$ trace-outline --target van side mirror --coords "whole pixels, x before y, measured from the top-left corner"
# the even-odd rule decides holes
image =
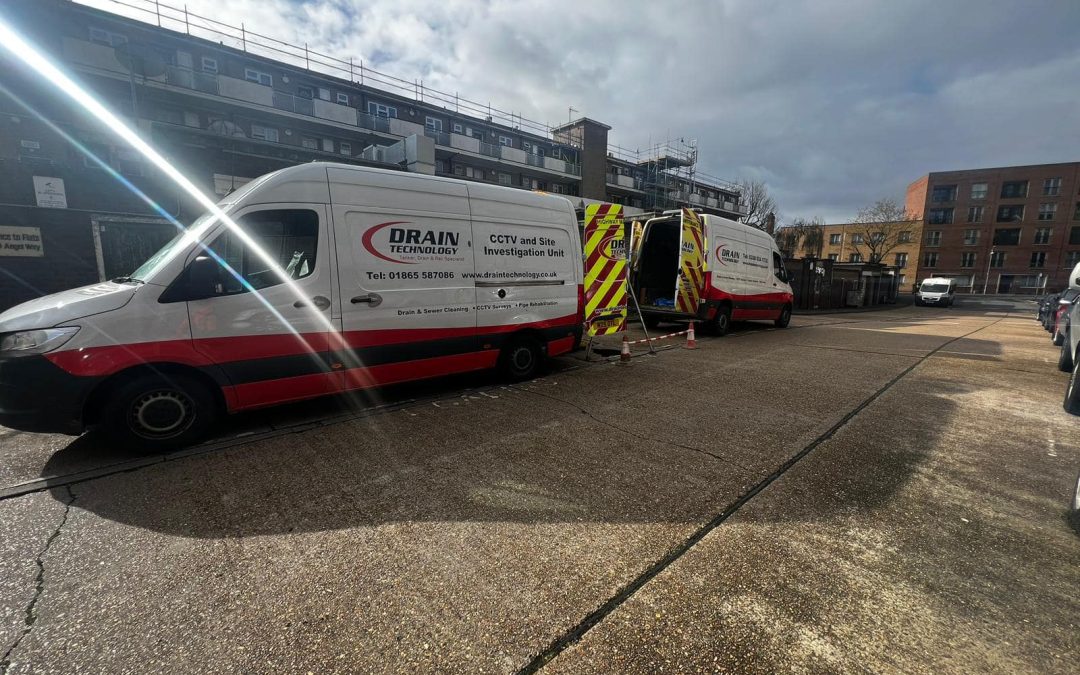
[[[218,262],[209,256],[202,255],[195,258],[186,271],[186,300],[194,300],[217,296],[223,293],[223,286],[220,280],[220,266]]]

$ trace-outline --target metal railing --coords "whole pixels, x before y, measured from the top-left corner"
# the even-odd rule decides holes
[[[106,0],[116,6],[116,14],[205,39],[252,54],[273,59],[309,70],[414,99],[420,102],[433,103],[466,115],[509,127],[516,128],[551,139],[551,125],[526,118],[520,114],[468,99],[424,85],[422,79],[408,80],[375,70],[365,65],[362,59],[342,58],[312,50],[307,44],[297,45],[248,30],[243,22],[236,26],[193,13],[186,6],[178,7],[156,0]]]

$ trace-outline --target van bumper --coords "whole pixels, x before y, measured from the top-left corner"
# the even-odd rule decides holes
[[[75,376],[66,372],[41,355],[31,355],[9,358],[0,358],[0,425],[21,431],[78,435],[84,431],[83,406],[90,392],[100,378]]]

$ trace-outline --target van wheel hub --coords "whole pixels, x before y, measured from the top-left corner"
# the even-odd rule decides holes
[[[514,349],[510,355],[510,362],[513,369],[518,372],[527,372],[532,368],[534,360],[534,356],[532,352],[529,348],[523,346]]]
[[[154,439],[168,438],[180,434],[192,425],[194,418],[194,403],[188,396],[176,390],[151,391],[138,398],[131,407],[130,425],[133,432],[142,437]]]

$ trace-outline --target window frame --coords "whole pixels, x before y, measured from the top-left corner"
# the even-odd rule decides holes
[[[989,182],[979,182],[971,184],[970,199],[975,200],[983,200],[988,198],[989,192]],[[981,186],[981,190],[977,192],[975,188]]]
[[[443,119],[431,116],[425,116],[425,129],[438,133],[443,133]]]
[[[1032,245],[1049,245],[1053,235],[1053,227],[1041,227],[1035,229]]]
[[[367,101],[367,113],[373,117],[388,119],[396,119],[398,118],[396,106],[392,106],[387,104],[383,104],[376,101]],[[382,111],[386,111],[384,115]]]
[[[247,66],[245,66],[244,73],[244,77],[245,81],[251,82],[265,86],[273,87],[273,76],[271,73]],[[269,81],[263,82],[263,76]],[[256,77],[252,77],[253,73]]]
[[[1045,268],[1046,258],[1046,251],[1041,250],[1039,251],[1032,251],[1029,261],[1029,269],[1040,269]]]
[[[1059,196],[1061,192],[1061,183],[1062,181],[1061,177],[1052,177],[1050,178],[1045,178],[1043,182],[1043,187],[1042,196]]]
[[[976,251],[965,251],[961,253],[960,269],[970,269],[976,267],[977,257]]]
[[[256,123],[251,123],[251,138],[275,143],[280,143],[280,133],[279,129],[265,125]],[[257,129],[261,131],[262,135],[257,135]],[[272,134],[273,138],[269,138]]]
[[[220,63],[216,57],[200,56],[200,66],[201,72],[207,73],[211,73],[215,75],[219,74]],[[213,63],[212,68],[207,67],[208,63]]]
[[[941,246],[942,231],[938,230],[928,230],[926,233],[925,244],[928,246]]]
[[[936,268],[939,260],[939,252],[935,251],[928,251],[923,253],[923,267],[932,268]]]
[[[969,228],[971,229],[965,229],[963,237],[963,245],[970,246],[978,245],[981,234],[981,229]]]
[[[1003,181],[1000,192],[1000,199],[1016,199],[1027,198],[1030,188],[1030,180],[1023,180]],[[1014,191],[1009,189],[1011,186],[1019,186],[1023,186],[1020,194],[1006,194]]]
[[[1021,244],[1022,238],[1022,232],[1023,228],[1018,227],[1016,228],[995,228],[993,232],[992,246],[1017,246]],[[1015,232],[1016,236],[1015,241],[1010,241],[1006,242],[1001,240],[1003,234]]]
[[[1056,219],[1058,204],[1055,202],[1046,202],[1040,203],[1037,215],[1037,221],[1052,221]]]
[[[349,94],[344,92],[337,92],[335,96],[335,102],[340,105],[350,106],[350,101]]]

